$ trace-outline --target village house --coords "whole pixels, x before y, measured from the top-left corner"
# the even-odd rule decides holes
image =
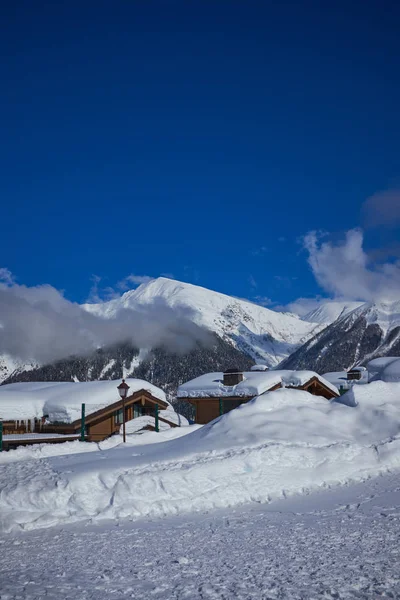
[[[205,374],[183,384],[178,388],[177,397],[186,400],[195,408],[196,422],[200,424],[208,423],[219,416],[260,395],[285,387],[307,391],[311,394],[321,396],[328,400],[340,396],[337,388],[315,372],[307,371],[269,370],[261,365],[256,365],[251,371],[245,372],[233,369],[222,372],[211,373]]]
[[[50,442],[61,442],[71,439],[82,439],[82,433],[85,440],[99,442],[120,431],[123,420],[123,401],[119,395],[117,387],[120,381],[97,381],[93,382],[42,382],[9,384],[0,387],[0,417],[3,427],[3,445],[5,449],[23,444]],[[161,389],[145,381],[137,379],[127,379],[128,391],[124,402],[126,423],[140,416],[154,416],[157,410],[158,420],[175,428],[179,421],[175,418],[176,414]],[[84,404],[84,429],[82,432],[82,404]],[[148,424],[147,429],[155,428]]]
[[[366,367],[360,366],[358,367],[354,367],[351,369],[347,371],[347,380],[350,381],[360,381],[362,378],[363,374],[367,371]]]

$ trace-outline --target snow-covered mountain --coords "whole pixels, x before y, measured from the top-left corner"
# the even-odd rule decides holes
[[[381,355],[400,355],[400,303],[374,305],[370,304],[329,302],[323,304],[307,316],[312,322],[300,318],[292,314],[276,312],[264,307],[197,286],[165,278],[158,278],[124,294],[119,298],[103,303],[82,305],[83,309],[107,320],[118,318],[118,312],[123,311],[125,319],[131,310],[136,318],[148,308],[167,307],[171,314],[183,314],[198,326],[212,332],[212,343],[205,347],[200,341],[182,355],[162,346],[156,347],[150,352],[127,341],[98,349],[89,355],[72,357],[37,368],[14,361],[8,357],[0,357],[0,380],[15,381],[43,380],[47,381],[109,379],[131,376],[143,378],[164,388],[172,397],[178,385],[205,372],[222,370],[231,367],[247,370],[254,361],[265,363],[271,367],[281,364],[286,368],[315,370],[320,373],[343,370]]]
[[[2,354],[4,355],[0,355],[0,383],[5,380],[12,375],[16,376],[20,373],[34,369],[39,366],[37,363],[30,362],[26,362],[12,357],[6,354]]]
[[[85,381],[97,379],[114,379],[131,376],[145,379],[161,387],[173,398],[178,385],[203,373],[235,367],[247,371],[256,360],[274,367],[324,326],[303,321],[294,315],[276,312],[244,300],[235,298],[197,286],[163,278],[159,278],[126,293],[121,297],[105,303],[82,305],[83,309],[107,320],[118,319],[118,314],[122,311],[125,322],[130,310],[137,323],[138,315],[167,308],[172,316],[183,314],[203,330],[211,331],[211,338],[206,345],[199,341],[182,354],[162,346],[144,350],[127,341],[98,349],[88,355],[71,357],[31,370],[25,370],[19,365],[17,371],[6,370],[2,382],[29,381]]]
[[[115,317],[121,309],[135,310],[161,300],[172,309],[185,309],[190,312],[191,318],[196,324],[213,332],[239,350],[246,353],[256,360],[261,360],[271,367],[276,365],[312,336],[323,328],[324,324],[304,321],[291,314],[276,312],[245,300],[239,299],[198,286],[161,277],[140,286],[135,290],[128,291],[120,298],[99,304],[87,304],[82,306],[87,310],[99,316],[107,318]]]
[[[314,323],[318,323],[327,325],[346,315],[363,304],[362,302],[351,302],[331,301],[327,300],[326,302],[322,302],[319,306],[302,317],[302,320]]]
[[[363,364],[376,357],[389,355],[394,356],[400,356],[400,302],[374,304],[368,303],[359,306],[347,314],[335,321],[308,341],[281,364],[282,368],[295,369],[302,369],[307,367],[320,373],[348,369],[357,364]]]

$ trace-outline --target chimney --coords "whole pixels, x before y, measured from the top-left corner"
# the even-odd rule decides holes
[[[224,372],[223,377],[223,385],[231,387],[236,385],[243,381],[244,377],[242,371],[241,373],[238,369],[234,368],[235,369],[228,369]]]

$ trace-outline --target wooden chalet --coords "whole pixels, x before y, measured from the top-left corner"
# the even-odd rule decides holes
[[[285,387],[306,391],[313,395],[321,396],[329,400],[340,395],[334,386],[317,374],[309,371],[300,371],[297,377],[294,371],[270,371],[257,369],[249,372],[241,372],[235,369],[231,369],[222,373],[212,373],[201,376],[180,386],[177,395],[179,399],[184,399],[194,407],[196,423],[205,424],[247,402],[257,396]]]
[[[6,449],[23,444],[42,443],[49,442],[53,443],[82,438],[81,432],[82,426],[81,417],[69,423],[59,422],[49,422],[49,415],[45,414],[40,418],[28,414],[22,419],[7,419],[7,414],[2,410],[0,393],[0,414],[3,418],[2,422],[3,428],[3,448]],[[121,398],[91,413],[90,404],[85,405],[88,410],[84,422],[84,440],[99,442],[114,434],[119,433],[123,419],[123,401]],[[168,402],[154,395],[147,389],[139,389],[125,398],[125,422],[130,421],[135,418],[147,415],[154,417],[156,406],[161,412],[171,407]],[[158,419],[174,428],[178,425],[159,414]],[[147,425],[146,429],[154,429],[153,425]]]

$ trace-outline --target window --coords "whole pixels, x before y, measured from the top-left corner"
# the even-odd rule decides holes
[[[136,403],[132,406],[134,406],[134,418],[142,416],[143,412],[143,408],[141,404]]]
[[[114,413],[114,420],[115,424],[122,424],[123,420],[123,410],[121,409]]]

